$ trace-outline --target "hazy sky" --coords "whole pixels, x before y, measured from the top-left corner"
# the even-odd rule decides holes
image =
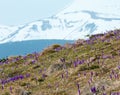
[[[0,24],[3,25],[16,25],[23,24],[34,21],[35,20],[39,20],[39,19],[48,17],[53,15],[61,10],[66,6],[72,2],[74,0],[0,0]]]

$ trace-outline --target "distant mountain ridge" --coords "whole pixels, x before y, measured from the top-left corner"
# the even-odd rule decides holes
[[[59,39],[64,40],[62,39],[69,40],[75,40],[81,38],[81,39],[85,39],[86,37],[86,35],[91,34],[102,33],[106,31],[111,30],[118,28],[120,28],[120,5],[119,0],[99,0],[101,1],[95,0],[90,1],[82,0],[74,0],[74,2],[66,8],[64,9],[60,12],[55,15],[45,19],[43,19],[29,23],[24,25],[16,26],[5,26],[1,25],[0,28],[0,43],[14,42],[19,41],[31,40],[48,39]]]

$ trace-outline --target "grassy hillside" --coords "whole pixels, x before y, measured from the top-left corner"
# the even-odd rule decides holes
[[[47,48],[42,52],[41,53],[37,53],[29,54],[25,56],[21,56],[11,57],[5,59],[1,59],[0,62],[0,95],[119,95],[120,93],[120,30],[114,30],[104,34],[99,34],[90,36],[90,39],[86,40],[80,40],[82,39],[77,40],[74,44],[70,44],[68,43],[63,46],[57,45],[53,45]]]

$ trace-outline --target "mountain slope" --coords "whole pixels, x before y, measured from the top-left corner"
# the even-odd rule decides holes
[[[40,53],[35,53],[24,56],[9,57],[5,59],[1,59],[0,62],[0,89],[1,95],[119,95],[120,89],[120,30],[116,30],[112,31],[108,32],[110,33],[93,35],[88,39],[86,40],[78,40],[73,44],[66,44],[62,46],[56,44],[49,47],[45,49]]]
[[[99,0],[101,1],[95,0],[91,1],[83,0],[74,0],[74,2],[70,5],[68,6],[58,13],[48,18],[32,22],[25,25],[15,26],[14,27],[0,26],[1,37],[0,38],[0,43],[12,42],[17,41],[29,40],[42,39],[60,39],[75,40],[79,38],[84,39],[86,38],[86,35],[91,34],[101,33],[106,32],[109,30],[120,28],[120,5],[119,0]]]

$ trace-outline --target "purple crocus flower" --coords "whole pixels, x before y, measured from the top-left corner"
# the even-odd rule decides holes
[[[24,77],[25,76],[21,75],[18,77],[22,80]]]
[[[84,72],[84,76],[86,77],[86,72]]]
[[[119,79],[119,78],[118,74],[114,74],[115,79]]]
[[[105,86],[102,86],[102,90],[105,90]]]
[[[35,60],[32,60],[32,64],[36,63],[35,62]]]
[[[80,86],[77,82],[78,94],[80,95]]]
[[[120,70],[120,66],[118,66],[119,71]]]
[[[112,72],[113,76],[115,73],[115,71],[113,69]]]
[[[77,67],[77,63],[78,62],[74,61],[74,67]]]
[[[96,87],[94,85],[92,88],[91,86],[91,91],[92,93],[96,93],[97,91]]]
[[[44,79],[46,79],[44,78],[48,76],[46,74],[42,74],[42,78]]]
[[[30,77],[30,74],[27,73],[26,76],[26,78]]]
[[[82,60],[78,60],[78,62],[77,60],[78,64],[82,64],[86,61]]]
[[[110,73],[110,79],[112,79],[112,75]]]
[[[64,78],[64,74],[62,72],[62,80]]]
[[[78,89],[78,94],[80,95],[80,89]]]
[[[93,72],[91,72],[91,78],[93,76]]]
[[[77,84],[78,89],[80,89],[80,87],[78,83]]]
[[[69,74],[67,70],[66,71],[66,78],[68,78],[68,74]]]
[[[39,72],[40,75],[42,73],[42,69],[40,69]]]
[[[10,91],[12,94],[12,87],[10,85]]]

